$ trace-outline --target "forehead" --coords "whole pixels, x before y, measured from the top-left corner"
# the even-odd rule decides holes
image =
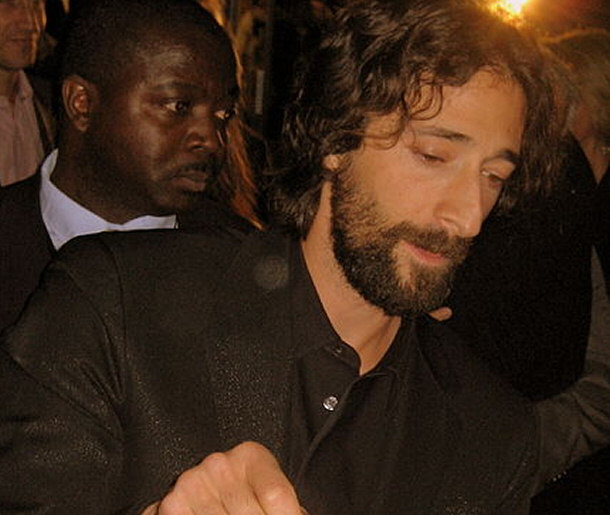
[[[46,3],[46,0],[0,0],[0,8],[7,10],[14,10],[18,8],[28,7],[38,9],[44,7]]]
[[[0,0],[0,11],[3,15],[0,19],[0,23],[9,21],[6,17],[17,14],[19,12],[23,12],[24,7],[39,14],[45,14],[45,0]]]
[[[458,86],[443,86],[440,92],[426,86],[422,89],[419,103],[411,106],[412,117],[406,125],[416,131],[421,130],[426,133],[427,128],[436,129],[432,133],[445,134],[448,139],[460,139],[465,142],[483,142],[493,139],[500,139],[514,147],[519,147],[525,121],[526,109],[526,99],[521,87],[516,81],[486,70],[475,73],[465,84]],[[397,112],[389,115],[372,118],[366,133],[380,137],[391,136],[401,129],[402,116]],[[448,138],[453,133],[456,138]]]
[[[520,145],[526,117],[526,99],[522,88],[515,80],[503,77],[490,71],[478,71],[464,85],[457,87],[444,87],[442,94],[442,104],[438,113],[430,122],[464,134],[475,142],[502,142],[513,147],[517,150]]]
[[[220,90],[230,90],[236,88],[236,64],[233,52],[228,42],[215,35],[211,35],[197,27],[189,27],[172,33],[155,30],[150,30],[132,47],[127,60],[128,65],[123,67],[117,78],[123,87],[128,87],[144,81],[150,82],[174,76],[190,83]]]

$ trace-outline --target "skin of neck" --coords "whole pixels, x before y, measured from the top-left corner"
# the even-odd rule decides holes
[[[324,309],[334,329],[341,339],[355,349],[361,360],[360,374],[363,374],[374,368],[389,348],[401,324],[400,317],[389,316],[380,308],[369,303],[349,284],[334,255],[331,234],[331,209],[330,205],[331,189],[330,183],[326,182],[322,188],[319,208],[315,216],[310,230],[301,244],[306,265]]]
[[[70,127],[62,131],[59,147],[58,160],[50,178],[52,183],[67,196],[85,208],[111,223],[122,224],[138,216],[138,212],[122,209],[113,202],[112,196],[101,190],[96,190],[95,185],[100,185],[99,180],[88,180],[89,177],[95,178],[98,173],[88,158],[83,146],[83,139],[79,132]]]

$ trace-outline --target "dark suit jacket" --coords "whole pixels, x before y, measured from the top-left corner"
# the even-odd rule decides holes
[[[27,299],[38,283],[42,271],[54,255],[55,251],[42,219],[39,200],[40,174],[36,172],[34,176],[4,188],[0,188],[0,330],[15,322]],[[194,231],[206,226],[222,226],[231,231],[246,232],[252,228],[248,222],[232,214],[210,199],[204,199],[191,213],[179,215],[179,226],[185,230]]]
[[[30,178],[5,188],[0,188],[0,329],[14,323],[27,298],[37,285],[41,273],[55,252],[42,219],[39,202],[40,175],[36,174]]]
[[[12,506],[15,512],[69,514],[135,513],[164,494],[178,475],[213,451],[225,450],[247,439],[267,445],[283,463],[296,342],[292,341],[290,304],[291,278],[289,266],[292,244],[282,235],[257,232],[245,237],[210,228],[203,234],[157,231],[99,235],[69,242],[49,269],[20,322],[6,336],[0,360],[0,511]],[[412,365],[404,408],[410,422],[397,449],[403,465],[388,477],[387,487],[369,514],[413,514],[517,515],[527,513],[528,491],[536,461],[537,433],[530,405],[507,388],[473,358],[457,338],[433,320],[422,318],[417,323],[419,350]]]

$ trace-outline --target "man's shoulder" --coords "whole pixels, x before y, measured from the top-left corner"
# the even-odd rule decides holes
[[[41,215],[38,197],[39,185],[39,178],[37,175],[22,181],[0,189],[0,289],[2,293],[0,301],[0,328],[13,323],[27,298],[38,282],[40,274],[52,256],[52,246]]]
[[[7,241],[16,239],[27,240],[27,231],[34,230],[39,236],[42,225],[42,216],[40,212],[39,194],[40,182],[40,177],[38,173],[28,178],[0,189],[0,232],[5,248]]]
[[[477,417],[498,417],[510,424],[519,420],[531,423],[532,403],[516,390],[506,381],[490,369],[487,364],[474,354],[469,345],[456,333],[444,324],[428,318],[420,323],[419,334],[420,348],[434,377],[455,409],[465,415],[470,413]]]
[[[38,194],[40,186],[40,176],[38,172],[28,178],[1,188],[0,189],[0,209],[6,209],[9,204],[11,208],[19,206],[26,208],[33,203],[38,204]],[[28,202],[25,206],[21,203]]]
[[[103,232],[96,234],[76,237],[65,244],[59,252],[57,261],[65,262],[75,266],[88,261],[109,259],[121,266],[145,266],[148,262],[152,265],[163,262],[173,261],[177,266],[200,261],[212,260],[217,256],[227,256],[236,251],[247,236],[243,234],[238,234],[220,227],[199,228],[196,232],[173,229],[141,230],[122,232]]]
[[[204,231],[216,228],[243,235],[247,234],[253,231],[255,227],[252,222],[236,214],[230,207],[223,203],[206,196],[201,199],[194,207],[187,212],[178,214],[179,226],[183,229],[192,232]]]
[[[54,266],[63,268],[74,278],[88,280],[96,269],[97,274],[115,275],[128,284],[147,283],[158,281],[165,284],[170,282],[183,283],[193,280],[200,284],[207,282],[216,282],[227,273],[236,257],[244,253],[257,254],[259,247],[275,246],[267,233],[255,230],[248,234],[238,232],[219,226],[201,227],[195,232],[171,229],[122,232],[108,232],[74,238],[63,246],[56,257]]]
[[[442,393],[443,404],[447,409],[456,435],[454,443],[456,455],[466,457],[464,463],[456,462],[457,469],[463,468],[463,474],[456,474],[456,483],[465,480],[468,486],[469,467],[475,467],[490,474],[491,484],[499,487],[503,494],[503,506],[519,501],[528,495],[538,456],[538,429],[532,403],[486,367],[461,339],[443,324],[430,319],[423,321],[419,337],[419,346],[434,381]]]

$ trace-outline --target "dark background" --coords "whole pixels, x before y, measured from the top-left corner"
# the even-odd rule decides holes
[[[524,9],[524,14],[527,20],[539,27],[546,32],[555,33],[583,26],[595,26],[610,29],[610,0],[530,0]]]

